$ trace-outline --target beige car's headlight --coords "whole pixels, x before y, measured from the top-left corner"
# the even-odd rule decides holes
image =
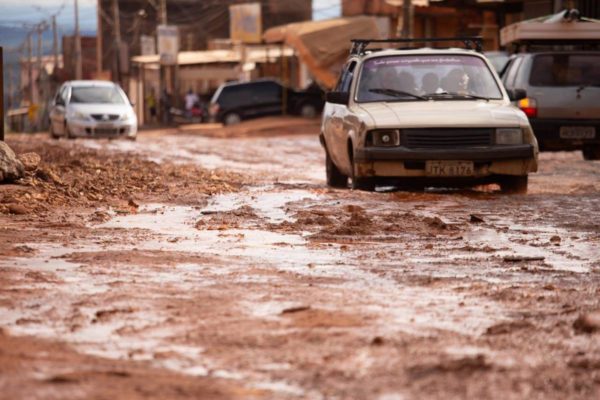
[[[370,138],[370,144],[374,146],[400,146],[400,131],[397,129],[377,129],[369,132]]]
[[[497,128],[496,131],[496,138],[495,143],[499,145],[512,145],[523,144],[523,134],[521,128]]]

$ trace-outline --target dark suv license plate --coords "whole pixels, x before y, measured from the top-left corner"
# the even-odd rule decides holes
[[[561,139],[594,139],[596,135],[595,131],[595,127],[591,126],[564,126],[560,128],[559,134]]]

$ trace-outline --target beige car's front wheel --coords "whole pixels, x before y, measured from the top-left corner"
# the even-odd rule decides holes
[[[333,162],[330,157],[328,152],[326,149],[326,177],[327,185],[331,187],[340,188],[347,188],[348,177],[341,172]]]
[[[523,194],[527,193],[528,187],[528,176],[515,176],[505,175],[500,178],[499,183],[502,192],[506,193],[519,194]]]

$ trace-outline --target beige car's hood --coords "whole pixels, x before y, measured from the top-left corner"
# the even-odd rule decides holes
[[[528,126],[527,117],[519,110],[512,106],[495,102],[475,101],[455,101],[380,102],[356,104],[358,114],[364,113],[362,121],[370,121],[368,128],[396,127],[400,128],[419,127],[507,127]]]

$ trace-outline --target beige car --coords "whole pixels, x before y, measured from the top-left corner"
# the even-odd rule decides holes
[[[525,113],[511,105],[511,101],[527,97],[523,90],[507,93],[489,61],[479,52],[468,49],[452,49],[366,50],[367,43],[356,41],[351,56],[345,65],[334,91],[328,93],[322,121],[320,138],[326,152],[327,185],[334,187],[347,187],[349,177],[353,189],[372,190],[380,184],[458,187],[497,182],[504,192],[527,192],[528,173],[537,171],[538,145]]]

